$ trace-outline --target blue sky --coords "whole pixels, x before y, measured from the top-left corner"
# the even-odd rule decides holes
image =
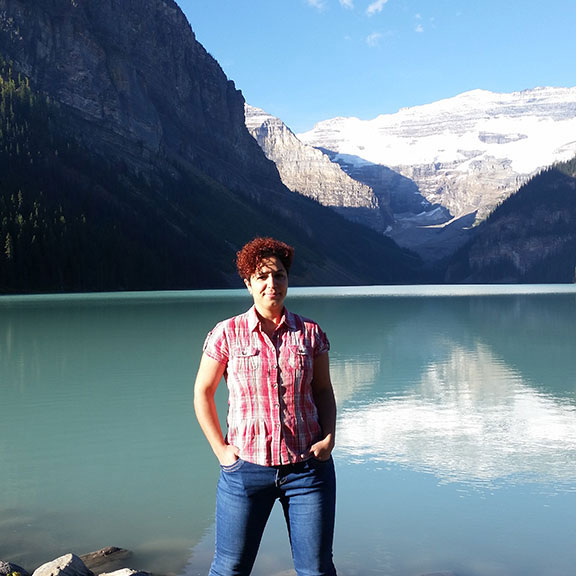
[[[353,116],[367,120],[406,107],[425,104],[478,88],[499,92],[510,92],[541,86],[576,86],[574,59],[576,30],[576,0],[176,0],[186,15],[198,39],[243,93],[247,102],[279,117],[296,133],[311,129],[316,122],[339,116]]]

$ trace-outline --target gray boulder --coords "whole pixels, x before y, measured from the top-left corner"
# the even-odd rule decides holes
[[[24,569],[17,565],[10,562],[7,562],[0,560],[0,576],[8,576],[15,575],[26,576],[30,576],[28,572]]]
[[[94,574],[77,555],[71,553],[62,556],[52,561],[42,565],[34,571],[33,576],[94,576]]]

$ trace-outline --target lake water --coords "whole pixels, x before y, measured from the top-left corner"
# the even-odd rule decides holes
[[[341,576],[411,576],[449,570],[460,576],[573,576],[576,564],[576,286],[444,287],[292,289],[286,304],[291,310],[317,319],[330,337],[332,374],[339,410],[336,461],[338,480],[338,497],[335,560]],[[0,298],[0,557],[31,569],[68,551],[83,554],[112,544],[134,551],[130,567],[186,576],[206,575],[212,555],[213,512],[218,466],[193,416],[193,382],[205,334],[217,321],[245,310],[251,303],[243,291]],[[286,532],[278,508],[271,519],[254,572],[255,576],[292,575]],[[217,398],[224,411],[224,389]]]

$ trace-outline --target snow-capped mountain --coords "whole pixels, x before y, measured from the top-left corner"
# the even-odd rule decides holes
[[[576,154],[576,88],[551,88],[547,87],[506,94],[476,90],[427,105],[402,109],[394,114],[381,115],[372,120],[365,121],[355,118],[336,118],[319,123],[311,131],[297,135],[302,142],[331,152],[332,159],[344,165],[348,173],[356,172],[356,177],[375,165],[383,165],[415,183],[424,197],[431,203],[447,208],[454,219],[466,216],[482,218],[531,176],[553,163],[570,159]]]

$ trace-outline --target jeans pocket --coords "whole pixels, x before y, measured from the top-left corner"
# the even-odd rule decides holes
[[[242,466],[244,462],[243,460],[239,458],[233,464],[229,465],[220,465],[222,472],[228,473],[232,473],[236,471]]]

